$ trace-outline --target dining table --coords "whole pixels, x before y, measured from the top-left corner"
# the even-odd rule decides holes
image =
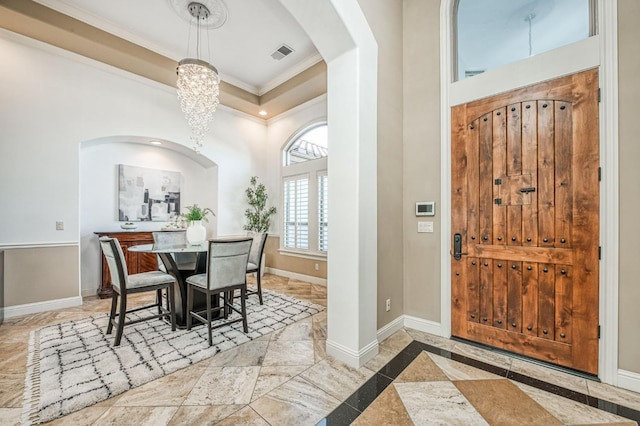
[[[188,311],[187,304],[187,286],[186,279],[193,275],[206,272],[208,245],[208,241],[198,245],[192,245],[188,243],[175,245],[159,244],[145,244],[128,247],[128,251],[140,253],[156,253],[164,265],[166,272],[172,275],[176,280],[175,295],[176,323],[178,327],[185,328],[186,326]],[[193,263],[186,269],[182,263],[176,261],[176,256],[182,253],[195,253],[197,262]],[[194,292],[193,310],[198,311],[205,309],[206,305],[206,297],[201,292]],[[212,295],[212,306],[218,306],[219,303],[217,295]]]

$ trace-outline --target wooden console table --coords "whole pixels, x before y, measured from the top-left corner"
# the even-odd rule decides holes
[[[153,244],[153,239],[152,232],[122,231],[114,232],[94,232],[99,237],[105,236],[118,239],[126,259],[128,274],[132,274],[157,270],[158,268],[156,255],[152,253],[148,253],[130,252],[127,248],[135,245],[146,244]],[[112,297],[112,286],[108,266],[106,259],[102,255],[102,278],[100,286],[97,293],[100,298],[108,298]]]

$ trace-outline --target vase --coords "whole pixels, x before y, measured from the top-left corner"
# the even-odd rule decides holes
[[[206,238],[206,229],[201,221],[190,221],[186,230],[186,239],[190,245],[199,245],[205,242]]]

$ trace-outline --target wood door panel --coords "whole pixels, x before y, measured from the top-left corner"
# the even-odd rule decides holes
[[[467,134],[468,143],[465,144],[466,160],[463,165],[466,167],[466,183],[465,188],[478,188],[480,180],[480,171],[479,130],[479,120],[476,120]],[[472,241],[477,242],[480,237],[480,224],[479,219],[480,205],[479,203],[480,197],[467,195],[468,207],[466,214],[467,222],[467,232],[463,241],[468,244],[469,242],[468,237]]]
[[[493,197],[493,186],[492,182],[493,172],[493,149],[492,132],[493,134],[492,114],[490,113],[483,116],[479,122],[479,189],[478,193],[479,201],[479,223],[480,229],[479,234],[480,240],[480,244],[491,244],[493,240],[492,231]],[[472,198],[476,194],[470,194]]]
[[[495,258],[500,255],[506,260],[544,262],[556,264],[573,264],[573,251],[569,249],[555,249],[540,247],[524,247],[510,246],[508,247],[496,245],[470,245],[468,248],[468,255],[483,258]]]
[[[598,357],[598,248],[599,234],[598,131],[597,70],[590,70],[452,108],[452,232],[461,236],[463,254],[461,260],[452,259],[452,331],[454,335],[597,375]]]
[[[538,182],[537,169],[538,154],[537,133],[537,116],[535,106],[536,102],[524,102],[522,112],[522,161],[523,173],[532,174],[531,178],[532,182]],[[522,231],[523,245],[535,247],[538,245],[538,197],[532,197],[531,203],[527,205],[522,205]]]
[[[554,243],[555,207],[554,186],[555,174],[555,128],[553,120],[553,108],[549,106],[552,102],[548,100],[538,101],[538,189],[537,187],[539,209],[538,214],[538,226],[540,239],[538,245],[545,247],[553,247]]]
[[[537,263],[523,262],[522,279],[522,299],[521,303],[522,309],[522,321],[523,325],[522,332],[527,335],[538,336],[538,305],[539,283],[538,274],[539,276],[539,266]]]
[[[493,325],[493,260],[483,259],[479,264],[480,288],[480,322],[484,324]]]
[[[556,210],[555,221],[555,247],[571,247],[572,206],[573,208],[572,191],[572,144],[555,144],[555,206]],[[555,102],[555,133],[558,140],[571,140],[572,136],[572,108],[570,103],[566,102]]]
[[[478,322],[480,321],[479,310],[480,312],[480,281],[478,263],[478,258],[469,258],[467,261],[467,267],[466,269],[467,273],[466,277],[467,281],[467,317],[469,321]]]
[[[493,314],[494,322],[493,326],[499,328],[506,329],[507,325],[508,287],[506,262],[502,260],[497,260],[494,262],[493,277]]]
[[[493,112],[492,147],[492,158],[493,162],[492,173],[492,177],[500,178],[507,175],[507,153],[506,114],[506,108],[501,108]],[[500,190],[502,185],[495,185],[495,179],[493,179],[493,201],[492,205],[493,211],[493,224],[492,228],[493,240],[492,244],[501,244],[505,240],[507,221],[506,209],[500,207],[496,204],[501,198]],[[492,179],[481,180],[481,184],[491,182]]]
[[[508,329],[514,332],[522,332],[522,317],[523,295],[522,296],[523,287],[522,272],[523,262],[510,262],[511,266],[508,270],[507,284],[508,286],[508,300],[507,304],[508,308],[507,319],[508,325]]]
[[[572,267],[565,265],[558,265],[556,268],[556,274],[555,279],[556,283],[555,294],[556,299],[555,302],[556,311],[555,315],[556,321],[555,330],[555,334],[558,340],[565,343],[570,343],[572,338],[572,293],[573,289],[572,282]]]
[[[539,329],[538,336],[544,339],[554,339],[555,331],[555,265],[549,264],[541,264],[542,272],[539,276],[539,294],[538,301]]]

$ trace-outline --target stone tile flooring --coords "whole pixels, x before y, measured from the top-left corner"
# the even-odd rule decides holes
[[[355,424],[365,425],[464,424],[518,425],[523,424],[637,424],[627,419],[640,415],[640,395],[474,346],[409,329],[400,330],[380,344],[379,354],[362,368],[353,369],[326,356],[326,311],[278,331],[219,354],[209,359],[52,422],[56,425],[199,425],[209,424],[232,425],[276,425]],[[29,331],[46,325],[108,311],[109,300],[89,299],[80,307],[6,319],[0,331],[0,425],[20,424]],[[265,288],[326,306],[326,287],[267,274],[262,281]],[[138,303],[147,302],[140,296]]]

